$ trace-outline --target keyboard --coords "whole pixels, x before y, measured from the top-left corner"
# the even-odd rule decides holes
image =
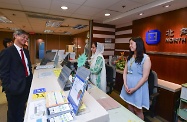
[[[37,69],[47,69],[54,68],[54,65],[40,65],[35,68]]]

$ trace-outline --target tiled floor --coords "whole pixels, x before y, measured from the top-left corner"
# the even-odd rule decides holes
[[[7,109],[8,109],[7,105],[7,101],[5,95],[5,93],[2,93],[2,87],[0,87],[0,122],[6,122],[7,117],[5,116],[7,116],[6,112],[7,114]]]

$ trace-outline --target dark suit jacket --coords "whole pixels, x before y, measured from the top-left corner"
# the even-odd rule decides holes
[[[23,93],[26,88],[26,78],[23,64],[20,56],[15,46],[14,45],[10,47],[3,50],[0,54],[0,77],[2,81],[2,85],[5,92],[14,95],[18,95]],[[30,83],[32,80],[32,76],[33,78],[31,64],[30,60],[29,51],[25,49],[23,49],[24,52],[28,60],[28,64],[30,72]]]

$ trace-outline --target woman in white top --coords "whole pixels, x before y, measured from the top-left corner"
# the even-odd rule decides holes
[[[92,45],[92,49],[91,47],[92,52],[91,61],[90,67],[91,75],[91,82],[93,83],[100,89],[106,93],[106,75],[105,60],[102,54],[104,52],[104,48],[103,44],[97,42],[93,42]]]

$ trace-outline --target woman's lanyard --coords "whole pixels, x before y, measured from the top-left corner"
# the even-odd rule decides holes
[[[133,56],[130,60],[130,63],[128,73],[131,74],[133,73],[133,70],[131,69],[132,65],[135,61],[135,58],[133,61]]]

